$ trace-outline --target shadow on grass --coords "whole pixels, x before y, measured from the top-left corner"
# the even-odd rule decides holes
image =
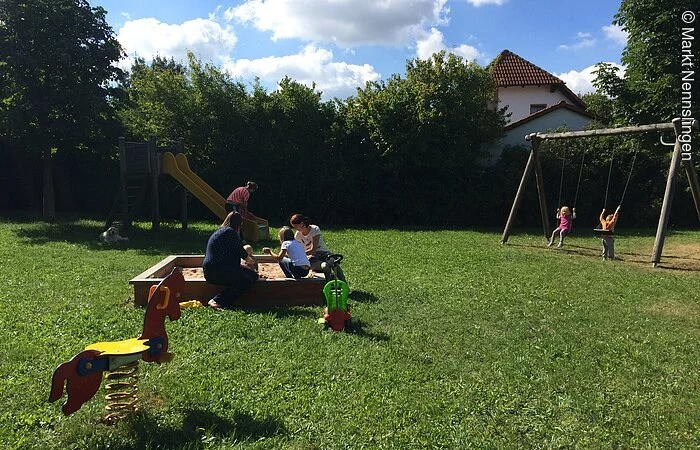
[[[310,308],[296,307],[281,307],[259,308],[249,308],[241,307],[239,310],[247,312],[245,313],[270,315],[278,319],[282,319],[290,317],[304,317],[313,318],[317,317],[319,313]]]
[[[137,226],[131,227],[127,233],[122,234],[130,239],[112,244],[107,244],[100,241],[101,225],[94,225],[82,222],[78,219],[73,221],[67,220],[56,221],[52,223],[46,223],[39,221],[30,221],[14,220],[10,223],[20,224],[19,229],[15,232],[17,236],[27,241],[31,244],[38,245],[53,242],[65,242],[84,246],[90,250],[96,251],[107,250],[135,250],[144,255],[177,254],[204,254],[208,239],[212,232],[217,229],[218,224],[212,224],[210,231],[190,228],[183,231],[178,224],[162,223],[160,231],[155,232],[150,229]],[[262,241],[250,243],[259,254],[264,246],[274,247],[280,243],[276,240],[271,239]]]
[[[700,272],[700,258],[688,255],[679,256],[675,255],[663,254],[661,258],[663,262],[657,265],[655,269],[661,269],[684,272]],[[516,247],[539,249],[546,251],[559,251],[578,255],[586,258],[600,260],[602,251],[602,246],[586,246],[571,244],[565,244],[562,249],[552,249],[545,246],[530,244],[507,244]],[[643,253],[631,251],[621,251],[618,249],[615,253],[617,261],[640,267],[651,267],[651,251]]]
[[[134,250],[144,254],[153,255],[165,253],[174,254],[203,254],[211,232],[190,229],[185,232],[179,228],[162,226],[160,231],[156,233],[148,229],[134,227],[130,228],[128,235],[129,240],[111,244],[106,244],[100,241],[101,227],[77,222],[66,222],[40,223],[34,222],[25,227],[20,227],[16,232],[17,236],[27,241],[31,244],[38,245],[53,242],[65,242],[84,246],[90,250],[98,251],[103,250]],[[213,224],[212,231],[217,227]]]
[[[373,293],[362,291],[357,290],[353,290],[349,295],[349,299],[356,301],[360,303],[375,303],[379,302],[379,298],[374,295]]]
[[[353,317],[350,327],[345,330],[345,332],[375,341],[385,342],[389,342],[389,336],[385,333],[375,333],[369,332],[365,330],[365,323],[361,320]]]
[[[132,440],[127,443],[104,442],[95,446],[96,449],[108,449],[128,450],[136,448],[169,449],[176,448],[201,449],[209,447],[217,441],[224,439],[255,442],[263,438],[269,438],[279,434],[286,434],[286,430],[281,422],[275,419],[266,418],[261,420],[244,413],[239,413],[231,419],[223,418],[209,411],[198,409],[186,410],[181,427],[177,428],[169,425],[165,425],[150,413],[143,413],[135,416],[125,424]]]

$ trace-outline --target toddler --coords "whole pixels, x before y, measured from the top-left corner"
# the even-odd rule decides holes
[[[557,228],[553,232],[547,246],[549,247],[553,245],[556,235],[559,234],[559,242],[557,246],[559,248],[563,247],[564,237],[571,232],[572,222],[576,217],[576,211],[573,207],[573,214],[570,210],[568,206],[562,206],[561,209],[557,209],[556,216],[559,222]]]
[[[243,265],[256,272],[258,272],[258,264],[254,257],[253,256],[253,249],[251,245],[244,245],[243,248],[246,252],[247,256],[244,260],[244,261]]]
[[[286,277],[298,279],[308,275],[310,268],[310,262],[307,256],[304,248],[294,237],[294,231],[290,227],[284,226],[279,231],[278,235],[281,245],[281,249],[279,254],[274,253],[271,249],[267,247],[263,248],[263,252],[272,256],[277,260]]]
[[[600,217],[600,221],[602,233],[601,239],[603,247],[603,251],[601,255],[604,260],[614,260],[614,228],[615,228],[621,206],[618,206],[613,214],[605,215],[605,209],[602,210]]]

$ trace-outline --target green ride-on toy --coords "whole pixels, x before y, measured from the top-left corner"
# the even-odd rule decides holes
[[[332,279],[324,286],[323,291],[326,301],[326,306],[324,309],[324,316],[317,321],[326,327],[338,332],[350,327],[352,318],[348,302],[349,288],[346,282],[338,279],[337,274],[337,269],[344,255],[336,254],[331,254],[322,265],[326,273],[330,272]]]

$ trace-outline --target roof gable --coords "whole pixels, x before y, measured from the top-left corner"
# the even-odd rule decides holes
[[[559,84],[564,85],[562,80],[521,57],[507,50],[503,50],[488,66],[491,71],[498,87]]]
[[[501,52],[488,66],[495,80],[497,87],[520,86],[536,86],[549,85],[551,89],[558,89],[576,106],[584,110],[586,106],[580,98],[566,86],[564,81],[532,63],[506,49]]]

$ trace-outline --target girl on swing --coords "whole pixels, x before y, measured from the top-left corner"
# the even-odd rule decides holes
[[[569,234],[572,228],[573,221],[576,217],[576,209],[570,210],[568,206],[563,206],[556,211],[556,218],[559,222],[557,227],[553,232],[547,246],[550,247],[553,245],[556,236],[559,235],[559,242],[557,246],[559,248],[563,247],[564,237]]]

